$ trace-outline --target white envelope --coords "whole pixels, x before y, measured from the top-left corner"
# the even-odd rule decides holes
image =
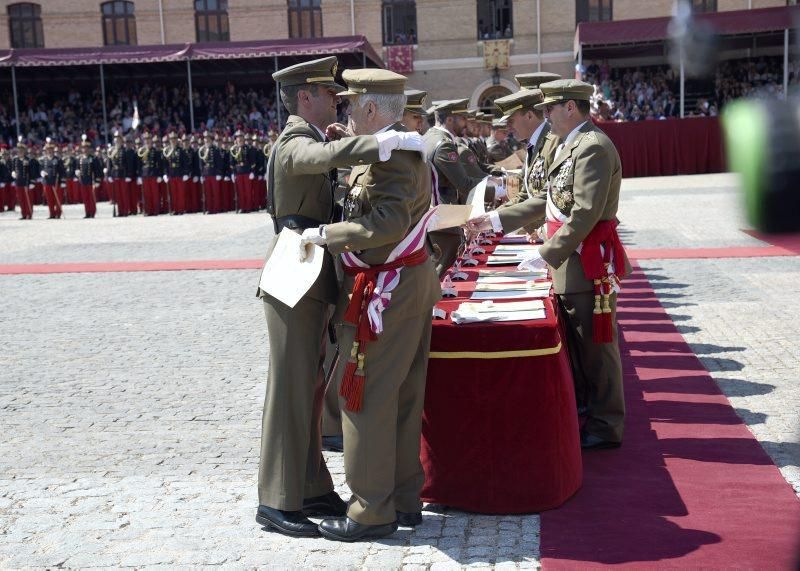
[[[301,236],[288,228],[284,228],[279,235],[274,248],[263,269],[259,286],[262,290],[292,308],[309,290],[320,274],[323,262],[324,248],[311,244],[306,245],[308,254],[302,263],[299,258]]]

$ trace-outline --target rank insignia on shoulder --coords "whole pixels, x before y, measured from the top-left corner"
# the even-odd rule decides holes
[[[468,158],[469,163],[472,164],[476,164],[476,157],[472,155],[471,154]]]
[[[452,151],[447,153],[446,160],[453,162],[457,161],[458,157],[456,151]]]

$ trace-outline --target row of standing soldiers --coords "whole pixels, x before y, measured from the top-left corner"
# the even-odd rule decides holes
[[[19,143],[13,155],[4,151],[0,155],[0,210],[13,211],[19,203],[22,219],[32,219],[33,204],[47,204],[50,218],[61,218],[63,203],[84,203],[86,218],[95,217],[97,201],[110,200],[114,205],[114,216],[125,216],[138,214],[155,215],[164,213],[181,214],[192,212],[216,213],[229,211],[252,212],[266,207],[266,164],[272,144],[272,139],[237,132],[232,140],[207,132],[200,138],[181,136],[174,132],[160,139],[145,132],[135,145],[132,137],[115,134],[114,143],[106,149],[98,148],[96,153],[86,139],[74,149],[67,146],[61,151],[49,141],[44,146],[41,156],[35,156],[23,142]]]

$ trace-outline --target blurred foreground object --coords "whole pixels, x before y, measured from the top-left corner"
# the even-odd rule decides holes
[[[800,232],[800,99],[791,96],[787,101],[748,101],[742,100],[729,104],[724,110],[722,120],[730,169],[741,174],[748,222],[759,231],[767,233]]]

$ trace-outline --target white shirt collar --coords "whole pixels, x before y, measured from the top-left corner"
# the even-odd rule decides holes
[[[529,139],[528,147],[531,147],[536,145],[541,134],[544,128],[547,123],[543,121],[538,128],[534,132]]]
[[[387,131],[391,129],[394,125],[394,123],[390,123],[390,124],[372,134],[376,135]]]

